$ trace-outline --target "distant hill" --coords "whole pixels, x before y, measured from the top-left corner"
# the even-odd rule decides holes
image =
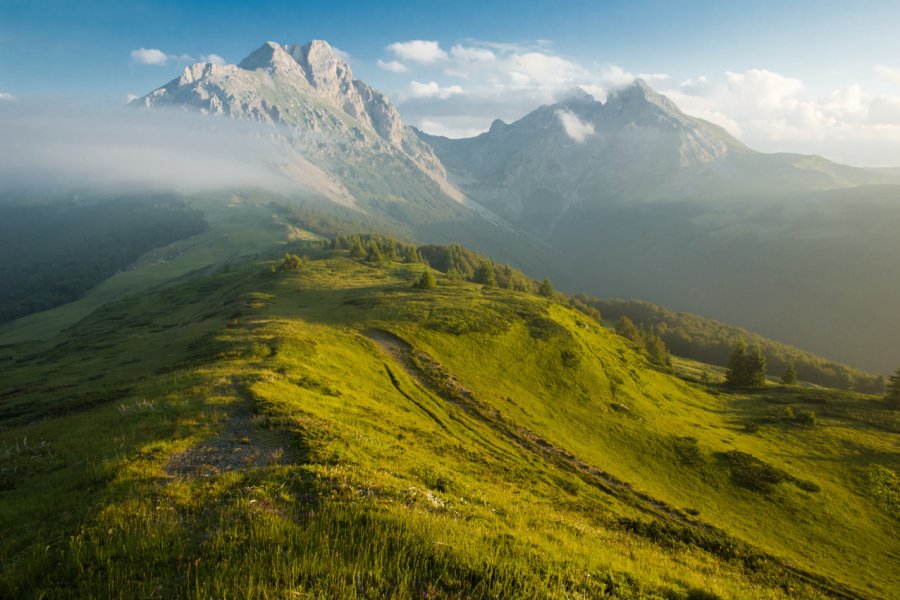
[[[766,359],[770,376],[780,377],[789,363],[793,363],[801,380],[823,386],[854,389],[868,393],[879,394],[884,392],[884,377],[864,372],[767,338],[743,329],[687,313],[675,313],[649,302],[633,300],[607,300],[595,299],[589,303],[598,308],[606,319],[614,321],[625,315],[637,324],[651,328],[662,337],[668,348],[673,354],[720,366],[726,366],[732,347],[741,338],[751,347],[759,347]]]

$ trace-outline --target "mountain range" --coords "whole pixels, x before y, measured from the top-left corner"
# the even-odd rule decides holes
[[[436,138],[407,127],[389,100],[352,76],[348,64],[323,41],[301,46],[266,44],[237,65],[195,64],[124,111],[130,121],[186,124],[192,137],[232,130],[247,161],[265,162],[264,177],[192,188],[127,186],[0,194],[0,514],[0,598],[496,598],[710,600],[733,598],[866,600],[897,597],[900,549],[900,370],[890,381],[733,326],[751,321],[789,340],[878,369],[896,361],[900,209],[891,171],[870,172],[808,156],[757,154],[714,125],[686,115],[640,80],[599,102],[578,89],[516,121],[467,140]],[[612,295],[632,295],[720,317],[722,322]],[[203,151],[178,152],[190,177]],[[270,175],[280,184],[250,188]]]
[[[267,42],[236,65],[195,64],[185,69],[181,76],[133,103],[147,108],[175,107],[274,124],[273,142],[288,148],[278,170],[298,183],[303,196],[324,198],[420,239],[459,240],[537,276],[549,275],[564,288],[608,296],[637,297],[721,319],[865,368],[888,371],[899,358],[883,351],[900,335],[900,322],[890,302],[900,294],[900,276],[889,257],[900,253],[892,232],[900,217],[895,173],[839,165],[818,156],[756,153],[717,125],[688,115],[641,80],[611,93],[603,103],[576,87],[552,105],[542,106],[511,124],[496,120],[487,132],[470,139],[451,139],[427,134],[405,125],[389,99],[353,76],[349,65],[324,41],[314,41],[302,46]],[[839,324],[836,331],[821,324]]]

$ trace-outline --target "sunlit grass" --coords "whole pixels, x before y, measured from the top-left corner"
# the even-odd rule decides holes
[[[884,475],[870,485],[872,464],[896,474],[896,419],[872,399],[835,393],[822,401],[776,387],[756,394],[725,394],[716,384],[691,384],[651,364],[619,338],[583,315],[538,296],[440,280],[437,290],[410,289],[422,266],[391,264],[378,267],[326,254],[297,272],[272,274],[269,263],[255,263],[109,306],[30,353],[3,347],[2,390],[0,450],[27,439],[36,455],[25,470],[5,471],[0,498],[0,595],[95,597],[559,597],[701,597],[699,589],[721,597],[819,597],[835,586],[885,598],[900,583],[886,556],[896,551],[896,515],[885,508]],[[480,416],[423,386],[408,368],[366,336],[371,329],[390,330],[436,361],[481,404]],[[214,441],[223,452],[242,453],[264,443],[284,445],[281,458],[254,469],[230,468],[213,475],[178,475],[170,466],[174,458]],[[781,482],[764,492],[739,485],[724,455],[736,449],[800,480],[815,483],[819,493]],[[509,436],[508,431],[526,432],[629,485],[612,495],[589,476]],[[783,405],[816,410],[817,424],[807,428],[774,416]],[[698,543],[694,531],[645,498],[718,528]],[[823,579],[817,584],[805,583],[777,561]],[[3,460],[3,469],[22,463],[22,451]],[[693,380],[703,366],[678,364]]]

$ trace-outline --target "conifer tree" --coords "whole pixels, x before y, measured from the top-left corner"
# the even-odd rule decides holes
[[[643,344],[651,360],[661,365],[667,366],[671,366],[671,359],[663,339],[652,330],[646,330],[643,335]]]
[[[552,297],[555,292],[555,289],[551,282],[549,278],[545,277],[545,278],[538,288],[538,294],[545,297]]]
[[[889,405],[893,408],[900,408],[900,368],[898,368],[894,375],[891,376],[886,388],[886,399]]]
[[[631,341],[639,346],[643,347],[643,339],[640,331],[629,317],[622,315],[619,319],[616,325],[616,333],[621,336]]]
[[[492,265],[487,262],[482,262],[475,271],[473,277],[473,281],[490,288],[496,287],[497,283],[493,265]]]
[[[367,243],[368,251],[366,257],[366,261],[379,265],[385,261],[385,257],[377,240],[372,239]]]
[[[746,385],[748,379],[747,374],[747,349],[746,344],[743,339],[738,339],[732,349],[727,366],[726,377],[726,382],[729,387],[742,387]]]
[[[758,388],[766,385],[767,368],[766,361],[759,347],[755,346],[747,358],[746,370],[747,378],[746,386]]]
[[[787,364],[787,365],[781,377],[781,382],[786,385],[795,385],[798,381],[796,369],[793,361],[791,359]]]
[[[358,237],[354,237],[349,245],[350,253],[351,257],[356,258],[364,258],[366,255],[366,250],[362,242]]]

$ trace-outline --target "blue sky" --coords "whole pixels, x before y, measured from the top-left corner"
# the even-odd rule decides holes
[[[182,2],[160,1],[130,2],[0,0],[0,92],[24,102],[31,98],[62,98],[122,103],[128,94],[144,94],[177,76],[188,62],[219,57],[233,64],[269,38],[286,44],[322,38],[348,54],[355,75],[390,94],[408,121],[438,133],[463,136],[485,128],[495,116],[511,121],[572,85],[582,85],[601,99],[607,91],[636,75],[648,75],[652,86],[672,96],[686,111],[723,124],[742,139],[766,150],[816,151],[848,162],[900,164],[900,96],[900,2],[588,2],[584,1],[514,2],[484,0],[477,2]],[[434,44],[433,60],[425,60],[404,43],[417,40]],[[493,54],[491,66],[476,57]],[[159,52],[135,55],[140,49]]]

